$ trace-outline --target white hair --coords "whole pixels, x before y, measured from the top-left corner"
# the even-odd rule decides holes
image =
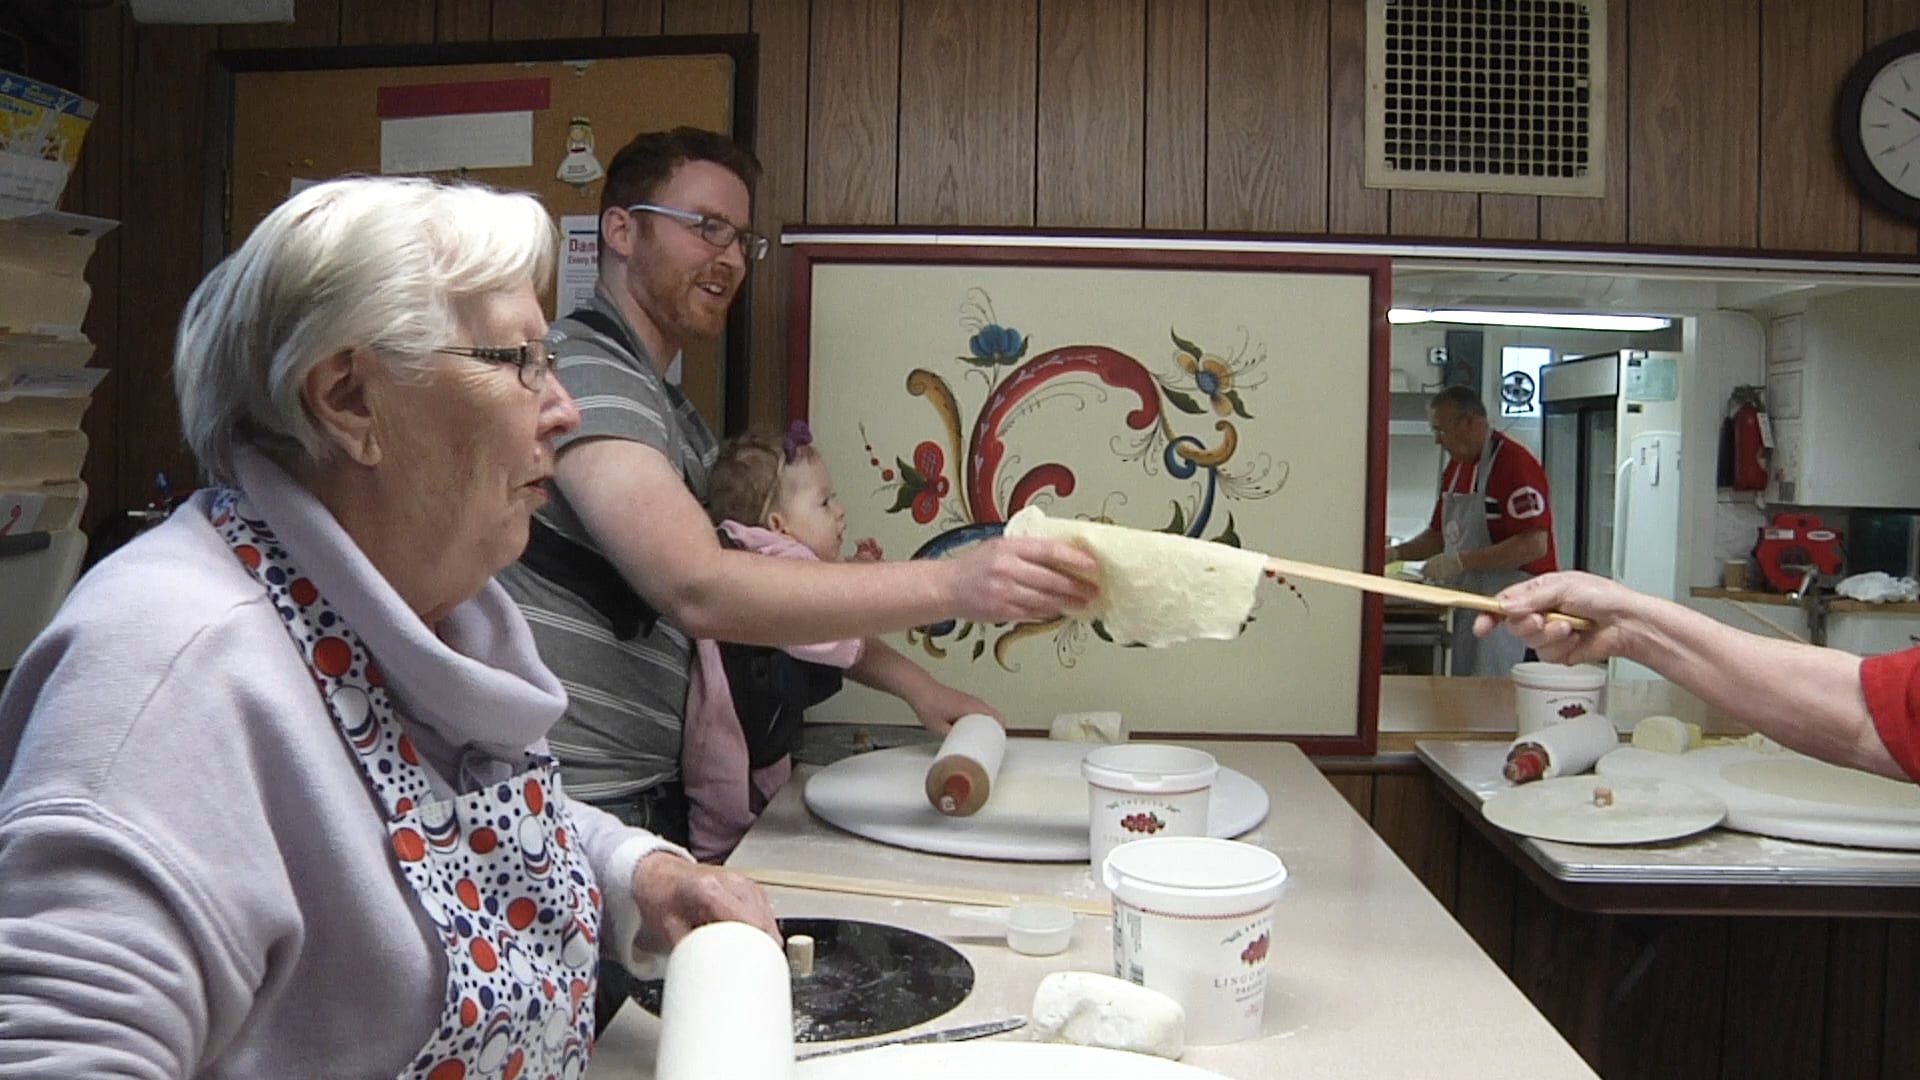
[[[234,448],[252,446],[291,466],[322,464],[331,453],[302,399],[303,382],[314,364],[345,351],[366,347],[404,376],[425,377],[433,350],[455,342],[465,304],[473,298],[531,283],[539,290],[553,273],[558,233],[549,214],[534,196],[416,178],[361,177],[331,181],[304,190],[276,208],[195,290],[181,319],[174,356],[174,379],[185,439],[206,472],[216,481],[232,483]]]

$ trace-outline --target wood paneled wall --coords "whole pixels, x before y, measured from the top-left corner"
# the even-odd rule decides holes
[[[90,270],[98,291],[88,327],[114,371],[89,415],[91,518],[145,501],[156,469],[186,475],[167,374],[174,321],[199,272],[203,98],[209,49],[700,33],[759,35],[758,151],[767,168],[754,215],[762,230],[807,223],[1185,229],[1903,254],[1920,251],[1915,228],[1861,204],[1843,174],[1829,128],[1841,74],[1867,46],[1920,24],[1920,0],[1610,0],[1610,169],[1603,199],[1381,192],[1362,185],[1365,0],[298,0],[296,22],[281,26],[206,28],[134,26],[117,6],[88,16],[88,92],[103,104],[75,189],[78,209],[125,218]],[[754,279],[752,418],[765,425],[783,417],[787,258],[778,249]]]

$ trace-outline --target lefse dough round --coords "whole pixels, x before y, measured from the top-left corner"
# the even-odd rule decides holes
[[[1100,620],[1117,641],[1162,646],[1198,638],[1230,641],[1240,634],[1251,612],[1266,560],[1262,554],[1207,541],[1101,523],[1047,517],[1038,507],[1028,506],[1007,522],[1005,534],[1011,537],[1027,536],[1078,543],[1097,559],[1101,567],[1101,597],[1094,607],[1079,614]]]
[[[1920,786],[1901,782],[1799,756],[1781,756],[1774,759],[1748,760],[1730,763],[1720,773],[1725,782],[1767,794],[1844,806],[1873,809],[1920,810]]]

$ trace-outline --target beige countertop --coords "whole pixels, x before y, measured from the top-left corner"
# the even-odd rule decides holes
[[[1244,838],[1278,853],[1290,874],[1276,911],[1265,1034],[1259,1041],[1190,1049],[1183,1061],[1236,1079],[1345,1077],[1384,1080],[1471,1077],[1475,1080],[1550,1080],[1595,1077],[1588,1066],[1292,744],[1209,741],[1204,748],[1266,787],[1273,806],[1267,822]],[[877,845],[826,826],[805,810],[798,781],[783,791],[729,861],[734,865],[1084,898],[1099,896],[1086,865],[993,862],[930,855]],[[782,916],[833,916],[891,923],[937,936],[957,947],[976,966],[975,992],[958,1008],[924,1026],[936,1028],[1026,1013],[1041,977],[1055,970],[1111,971],[1112,949],[1107,919],[1082,915],[1068,953],[1048,958],[1023,957],[950,915],[946,904],[776,889],[769,891]],[[630,1003],[603,1036],[587,1076],[601,1080],[650,1077],[659,1022]]]

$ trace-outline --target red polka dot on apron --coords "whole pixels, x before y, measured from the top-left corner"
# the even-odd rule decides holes
[[[403,861],[412,862],[417,861],[424,857],[426,849],[424,841],[418,833],[410,829],[403,829],[393,833],[392,842],[394,851]]]
[[[508,905],[506,915],[509,925],[516,930],[523,930],[533,922],[537,913],[537,905],[530,899],[522,897],[513,901]]]
[[[342,639],[330,636],[321,639],[313,646],[313,665],[323,675],[336,678],[346,673],[351,667],[352,654],[350,646]]]

